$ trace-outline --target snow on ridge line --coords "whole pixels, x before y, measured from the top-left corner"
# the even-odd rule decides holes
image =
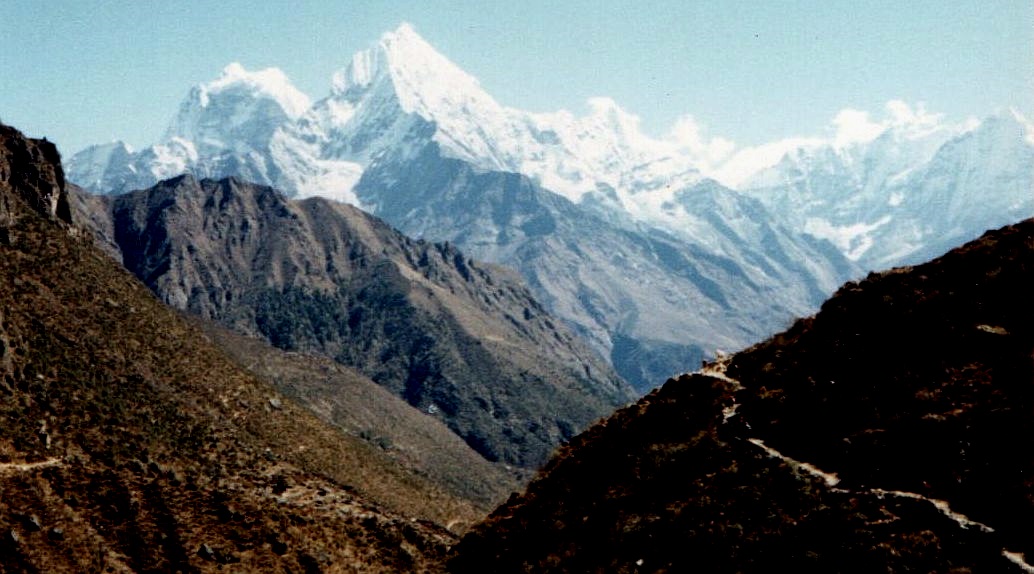
[[[680,162],[732,187],[738,187],[754,173],[775,163],[791,150],[833,144],[838,140],[863,141],[892,129],[933,129],[942,124],[943,115],[927,112],[922,102],[913,106],[899,100],[889,101],[885,107],[885,119],[871,120],[867,111],[844,110],[830,121],[837,133],[832,137],[792,138],[753,147],[739,147],[732,141],[719,137],[703,138],[700,126],[689,116],[680,117],[667,135],[657,138],[640,132],[636,115],[624,111],[610,98],[590,98],[588,115],[581,118],[563,110],[550,114],[534,114],[502,106],[481,89],[478,81],[437,51],[418,34],[411,24],[403,22],[393,31],[384,33],[375,46],[354,55],[348,67],[335,73],[332,94],[340,94],[349,89],[367,87],[379,74],[390,74],[404,109],[417,113],[446,127],[459,128],[446,139],[489,137],[499,146],[475,145],[467,148],[490,154],[494,147],[523,149],[529,142],[508,142],[505,134],[514,135],[513,127],[549,117],[574,119],[583,134],[589,124],[602,117],[627,118],[623,121],[599,123],[592,127],[609,132],[614,142],[622,142],[632,156],[680,158]],[[466,129],[456,106],[476,117],[468,118],[485,125],[484,111],[500,120],[488,134]],[[280,70],[247,73],[239,64],[233,63],[224,70],[224,76],[236,78],[274,71],[282,77]],[[585,142],[567,141],[562,146],[569,152],[577,150],[585,153]],[[550,174],[529,172],[519,165],[506,165],[532,177]],[[582,193],[571,190],[555,190],[576,200]],[[860,140],[857,134],[845,136],[844,131],[867,134]],[[589,175],[596,179],[602,175],[589,168]],[[467,103],[475,103],[478,109],[466,109]],[[611,176],[607,183],[622,185]],[[465,159],[499,160],[499,158],[467,158]]]
[[[1029,144],[1034,145],[1034,121],[1029,120],[1027,117],[1018,110],[1010,107],[1009,112],[1015,120],[1021,124],[1024,128],[1025,134],[1025,139]]]
[[[576,202],[606,187],[616,192],[612,207],[629,217],[678,234],[693,217],[676,199],[676,193],[710,177],[733,189],[750,189],[754,178],[781,160],[829,146],[861,145],[891,130],[900,130],[904,142],[909,134],[956,129],[939,114],[928,113],[921,103],[913,106],[897,100],[886,103],[882,116],[853,109],[836,115],[823,135],[807,138],[790,138],[753,147],[742,147],[729,140],[707,134],[691,115],[680,116],[668,132],[657,137],[641,131],[639,118],[608,98],[590,98],[587,113],[579,116],[565,110],[537,114],[501,105],[481,88],[477,80],[438,52],[405,22],[368,49],[355,54],[346,68],[335,73],[329,97],[312,104],[277,67],[248,72],[238,61],[227,65],[218,79],[196,86],[158,146],[170,144],[170,136],[187,136],[198,148],[241,153],[245,164],[255,158],[245,154],[259,153],[257,172],[265,173],[270,161],[284,176],[277,182],[289,193],[354,199],[354,183],[374,153],[399,144],[406,133],[387,133],[382,129],[394,121],[377,110],[393,110],[389,97],[407,114],[415,114],[437,125],[433,137],[446,156],[467,161],[483,169],[519,172],[551,191]],[[278,103],[289,120],[280,125],[281,117],[260,118],[247,125],[254,138],[245,141],[222,139],[259,107],[240,106],[239,116],[214,119],[233,125],[199,126],[206,105],[221,91],[242,89],[258,98],[269,97]],[[833,240],[850,259],[858,259],[872,250],[867,228],[826,224],[813,229],[816,235]],[[293,160],[283,163],[278,156],[263,156],[272,139],[297,130],[321,144],[302,138],[288,142]],[[76,166],[71,171],[101,189],[107,167]],[[148,170],[146,155],[134,154],[133,162],[143,172],[167,173],[168,169]],[[198,160],[184,152],[181,163],[188,167],[209,160],[207,154]],[[372,133],[376,148],[363,148]],[[163,165],[180,165],[172,158],[164,157]],[[105,161],[82,156],[83,163]],[[342,157],[342,148],[353,155]]]
[[[202,108],[207,106],[212,95],[237,86],[244,86],[274,99],[291,119],[297,119],[311,108],[312,103],[309,97],[294,86],[284,72],[280,68],[272,67],[249,72],[238,62],[232,62],[223,68],[220,78],[196,86]]]

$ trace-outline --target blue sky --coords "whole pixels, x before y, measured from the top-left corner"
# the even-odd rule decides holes
[[[627,110],[640,116],[646,132],[661,135],[679,115],[692,114],[708,133],[748,145],[791,136],[821,134],[838,110],[849,107],[879,113],[889,99],[918,102],[953,119],[987,115],[1010,105],[1034,117],[1034,1],[1019,1],[724,1],[450,1],[192,1],[0,0],[0,119],[35,136],[49,136],[68,154],[92,143],[123,139],[138,147],[155,142],[191,85],[216,78],[227,63],[238,60],[249,69],[277,66],[315,100],[328,93],[331,73],[347,63],[352,53],[373,44],[380,34],[406,21],[441,52],[477,78],[502,104],[537,111],[565,108],[580,114],[588,97],[609,95]]]

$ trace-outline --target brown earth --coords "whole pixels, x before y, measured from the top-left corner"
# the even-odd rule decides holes
[[[67,223],[61,168],[47,143],[24,138],[16,130],[0,125],[0,356],[0,572],[146,572],[259,571],[324,572],[433,570],[454,537],[443,525],[471,520],[482,513],[477,507],[377,454],[382,449],[330,425],[237,364]]]

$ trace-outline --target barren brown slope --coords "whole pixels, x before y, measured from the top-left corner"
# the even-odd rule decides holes
[[[156,300],[139,282],[72,229],[63,211],[61,169],[51,145],[27,139],[11,128],[0,126],[0,465],[0,572],[169,571],[210,571],[230,562],[233,571],[390,571],[427,569],[453,539],[441,524],[478,515],[476,508],[432,486],[427,480],[385,463],[370,445],[339,432],[237,366],[178,315]]]
[[[846,284],[814,317],[756,347],[674,381],[573,440],[528,487],[467,534],[453,552],[451,567],[455,572],[1031,572],[1034,561],[1034,303],[1034,219],[993,232],[928,264],[872,275],[863,282]]]
[[[281,351],[258,339],[240,335],[209,321],[194,319],[212,340],[248,371],[269,382],[281,392],[306,407],[322,420],[374,447],[388,461],[427,479],[445,491],[459,498],[470,501],[486,514],[530,478],[528,471],[488,462],[453,433],[440,421],[416,409],[357,371],[318,354]],[[461,526],[458,521],[449,526]]]
[[[229,179],[216,182],[183,176],[148,189],[98,201],[94,198],[78,202],[107,244],[117,246],[124,264],[167,303],[291,351],[319,352],[353,367],[413,405],[440,419],[486,459],[529,468],[542,464],[559,443],[631,399],[632,391],[610,368],[540,306],[512,272],[474,262],[449,245],[413,241],[354,207],[321,199],[289,201],[273,189]]]

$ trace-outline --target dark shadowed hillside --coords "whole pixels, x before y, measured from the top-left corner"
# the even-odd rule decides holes
[[[1034,554],[1034,335],[1034,219],[993,232],[928,264],[873,275],[844,287],[817,314],[767,342],[676,380],[571,441],[520,497],[514,497],[468,534],[453,552],[452,571],[663,572],[1030,572]]]
[[[0,572],[390,571],[425,570],[439,558],[453,537],[442,525],[478,516],[478,509],[378,455],[378,448],[324,423],[267,384],[246,373],[131,276],[69,226],[61,172],[53,147],[0,125]]]
[[[269,187],[250,185],[234,179],[198,181],[186,175],[145,190],[110,198],[83,198],[75,202],[112,252],[165,302],[246,334],[260,336],[284,350],[319,352],[363,373],[412,405],[434,415],[489,460],[530,467],[544,463],[556,445],[632,398],[630,389],[607,364],[546,313],[512,272],[472,261],[451,246],[410,240],[376,219],[352,207],[319,198],[291,202]]]

